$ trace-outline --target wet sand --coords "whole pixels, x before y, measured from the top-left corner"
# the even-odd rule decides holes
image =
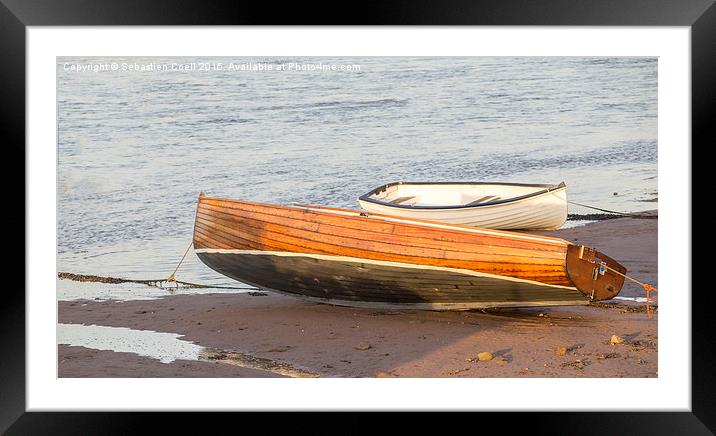
[[[339,307],[312,303],[267,292],[266,295],[234,294],[175,295],[155,300],[123,301],[59,301],[59,322],[92,324],[183,334],[183,339],[213,349],[212,361],[177,361],[167,364],[132,354],[59,346],[59,377],[254,377],[287,375],[275,368],[289,367],[313,376],[328,377],[657,377],[657,312],[649,319],[640,304],[627,304],[463,312],[390,311]],[[657,219],[620,218],[599,222],[576,228],[544,233],[598,248],[624,264],[638,279],[657,286]],[[641,287],[627,283],[620,296],[644,296]],[[490,351],[493,360],[479,361],[477,354]],[[625,343],[611,345],[611,335],[619,335]]]
[[[254,378],[278,376],[269,372],[223,364],[219,362],[177,360],[168,364],[162,363],[154,359],[131,353],[97,350],[76,346],[58,345],[59,370],[58,375],[65,378],[100,377],[108,378],[119,377],[144,378],[165,378],[169,377],[184,378],[248,377]],[[101,374],[97,372],[98,367],[102,368]]]

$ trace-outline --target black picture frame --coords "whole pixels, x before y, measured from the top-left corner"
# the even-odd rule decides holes
[[[0,103],[3,115],[0,130],[5,153],[11,152],[11,162],[25,162],[25,90],[26,26],[180,25],[328,24],[339,25],[502,25],[607,26],[687,26],[691,28],[692,96],[692,151],[709,148],[714,126],[712,115],[716,98],[714,60],[716,52],[716,8],[711,0],[619,0],[555,0],[534,2],[507,0],[499,2],[456,0],[438,2],[420,1],[390,1],[324,5],[287,2],[279,6],[269,2],[170,0],[139,1],[135,0],[0,0]],[[707,288],[697,289],[692,283],[692,412],[599,413],[593,412],[516,413],[514,417],[496,413],[467,414],[468,430],[490,429],[493,423],[513,431],[515,425],[539,432],[581,434],[710,434],[716,431],[715,395],[716,363],[712,357],[716,339],[712,334],[710,310],[714,305],[714,290]],[[197,414],[103,413],[68,412],[64,413],[26,412],[25,345],[25,280],[20,288],[13,273],[13,281],[6,282],[0,313],[4,359],[0,359],[0,431],[9,434],[64,434],[129,433],[148,429],[149,421],[160,421],[164,430],[183,429],[200,419],[218,426],[223,413],[200,418]],[[341,426],[340,433],[376,430],[368,417],[351,415]],[[13,164],[22,174],[13,173],[9,164],[2,175],[7,193],[16,194],[19,180],[25,181],[25,165]],[[27,237],[26,217],[16,205],[13,213],[4,215],[9,229],[24,228]],[[272,420],[272,432],[283,426],[288,429],[297,427],[295,421]],[[435,419],[425,414],[410,414],[410,420],[421,424]],[[309,417],[319,424],[313,431],[327,430],[328,421],[321,417]],[[703,262],[692,256],[696,272]],[[402,426],[405,420],[392,420],[394,426]],[[390,431],[391,424],[381,424],[381,430]],[[582,393],[570,392],[577,400]],[[19,231],[7,233],[19,238]],[[691,290],[686,287],[677,291],[686,293]],[[23,257],[23,262],[32,262],[32,258]]]

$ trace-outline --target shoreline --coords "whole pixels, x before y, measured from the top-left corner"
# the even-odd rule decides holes
[[[181,334],[183,340],[249,360],[295,366],[322,377],[656,377],[658,373],[658,312],[649,319],[641,308],[645,305],[609,301],[587,306],[575,306],[454,312],[360,309],[313,303],[273,293],[218,293],[197,295],[171,295],[151,300],[75,300],[58,302],[59,323],[111,326]],[[250,368],[221,360],[177,361],[166,363],[132,354],[61,345],[58,349],[59,377],[275,377],[281,375],[257,366]],[[596,247],[618,260],[638,279],[658,287],[657,252],[658,219],[616,218],[551,232],[534,232]],[[619,295],[626,297],[644,296],[642,288],[628,281]],[[492,360],[480,361],[476,356],[482,352],[492,353]],[[613,346],[610,342],[612,335],[620,336],[624,342]]]

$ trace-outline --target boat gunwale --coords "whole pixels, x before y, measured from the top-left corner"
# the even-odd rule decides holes
[[[566,183],[563,181],[558,184],[538,184],[516,183],[486,182],[395,182],[382,185],[360,196],[357,200],[393,208],[415,210],[445,210],[468,209],[475,209],[483,207],[512,203],[550,193],[552,193],[566,189]],[[475,205],[407,205],[388,202],[370,197],[390,187],[400,185],[496,185],[544,188],[544,189],[520,196],[506,199],[495,200]]]

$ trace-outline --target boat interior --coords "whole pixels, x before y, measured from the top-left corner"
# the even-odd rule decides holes
[[[396,205],[405,206],[475,206],[522,196],[545,190],[547,187],[556,188],[556,185],[530,185],[487,184],[418,184],[403,183],[386,186],[384,190],[379,189],[368,196],[369,198]]]

